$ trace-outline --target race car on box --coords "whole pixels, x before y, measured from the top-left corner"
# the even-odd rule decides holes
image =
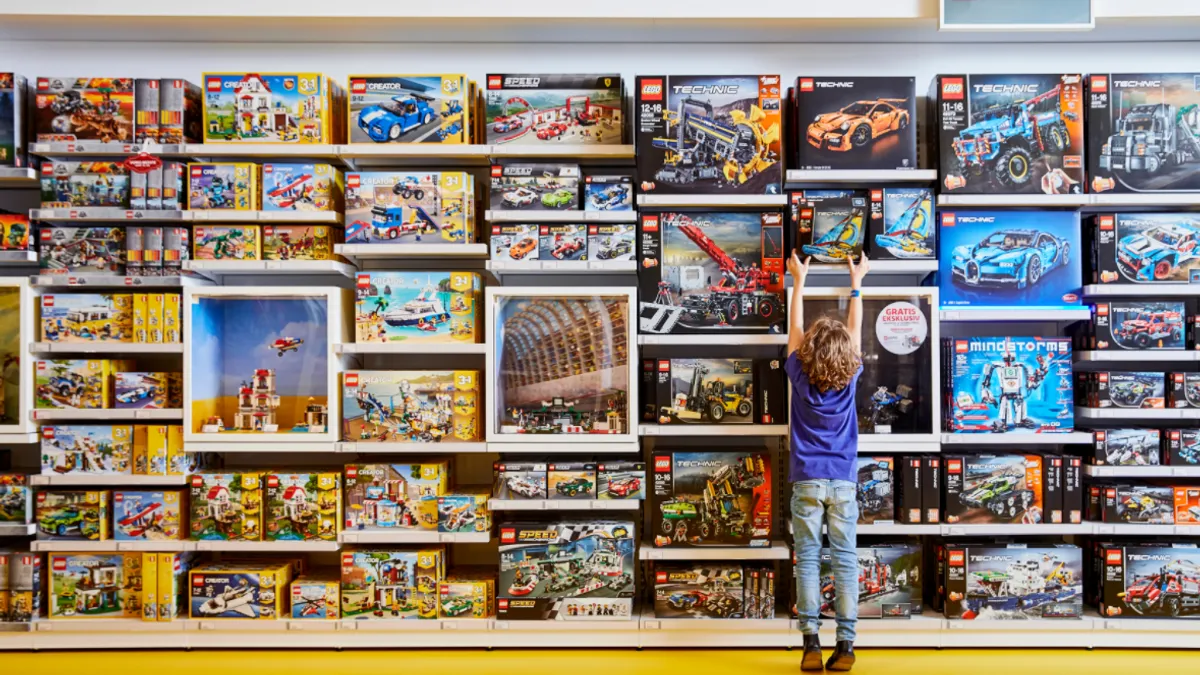
[[[508,192],[503,195],[503,200],[505,204],[517,207],[522,206],[526,206],[532,204],[537,197],[537,194],[531,190],[524,188],[518,188]]]
[[[1155,309],[1139,314],[1134,318],[1123,320],[1113,333],[1120,342],[1129,343],[1140,349],[1146,349],[1156,341],[1162,340],[1168,343],[1183,343],[1183,317],[1179,312],[1163,309]]]
[[[1145,231],[1122,237],[1118,243],[1117,254],[1119,263],[1133,271],[1136,279],[1140,281],[1161,280],[1169,279],[1178,267],[1184,263],[1197,257],[1197,239],[1200,234],[1200,225],[1196,221],[1188,220],[1175,223],[1163,223]]]
[[[1020,290],[1033,286],[1047,273],[1069,262],[1071,252],[1069,243],[1051,234],[1032,230],[1012,229],[996,231],[974,246],[959,246],[954,249],[952,268],[955,282],[971,286],[992,284],[1013,285]]]
[[[910,122],[908,109],[900,107],[906,103],[906,99],[879,99],[852,103],[835,112],[818,115],[808,128],[807,137],[810,144],[823,149],[844,152],[863,147],[890,132],[907,127]]]

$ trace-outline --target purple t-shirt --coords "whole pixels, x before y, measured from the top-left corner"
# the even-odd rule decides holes
[[[857,480],[857,461],[858,430],[855,399],[858,382],[863,370],[861,364],[848,386],[842,389],[822,392],[811,386],[796,354],[791,353],[784,364],[793,388],[790,415],[791,448],[789,478],[791,482],[816,479]]]

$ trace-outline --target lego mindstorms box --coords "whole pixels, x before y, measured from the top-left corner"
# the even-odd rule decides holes
[[[947,364],[943,385],[946,389],[944,405],[944,431],[954,433],[1047,433],[1072,431],[1074,427],[1074,404],[1070,339],[1062,338],[1019,337],[975,337],[946,340],[944,360]]]

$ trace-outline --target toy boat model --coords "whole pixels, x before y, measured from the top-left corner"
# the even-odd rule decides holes
[[[436,324],[448,321],[450,316],[443,303],[437,296],[437,292],[434,287],[430,286],[424,289],[418,297],[407,302],[401,307],[386,311],[383,315],[384,322],[389,326],[398,327]]]

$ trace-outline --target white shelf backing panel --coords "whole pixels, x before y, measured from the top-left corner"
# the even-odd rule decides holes
[[[638,194],[636,204],[640,207],[682,207],[686,206],[705,207],[781,207],[786,205],[786,195],[754,194],[706,195],[685,194],[679,195],[656,194]]]
[[[479,454],[489,452],[487,444],[483,442],[394,443],[390,442],[337,442],[335,448],[336,452],[348,454],[420,454],[424,455],[433,454]]]
[[[980,433],[961,434],[947,433],[942,434],[941,441],[942,445],[985,446],[1063,445],[1078,444],[1091,444],[1093,440],[1092,432],[1082,431],[1064,433],[1002,433],[998,434]]]
[[[377,354],[400,355],[446,354],[486,354],[487,344],[458,342],[452,343],[390,342],[388,343],[339,343],[333,345],[334,352],[340,354]]]
[[[986,619],[965,620],[949,619],[944,621],[945,627],[942,633],[942,646],[968,648],[1009,647],[1042,648],[1091,648],[1095,642],[1093,618],[1085,616],[1078,619],[1042,619],[1020,620]]]
[[[116,288],[128,287],[133,288],[145,287],[162,288],[178,288],[188,286],[207,286],[212,284],[211,280],[192,275],[177,275],[158,277],[134,276],[122,276],[102,274],[40,274],[31,277],[31,285],[40,288],[85,288],[89,287]]]
[[[937,171],[933,169],[885,170],[792,170],[786,171],[786,183],[791,184],[802,184],[844,183],[856,185],[871,183],[931,183],[938,180]]]
[[[488,245],[483,243],[456,244],[448,243],[426,244],[354,244],[334,244],[335,253],[351,260],[406,260],[410,259],[423,260],[486,259],[489,255]]]
[[[281,433],[276,435],[284,438],[260,442],[236,440],[238,434],[213,434],[214,438],[224,435],[225,439],[215,438],[211,440],[185,442],[185,452],[251,453],[258,452],[287,452],[300,454],[333,453],[337,451],[336,442],[312,441],[305,441],[302,434]],[[291,437],[298,437],[294,441]]]
[[[775,540],[770,546],[752,547],[696,547],[658,548],[643,543],[639,548],[639,560],[709,560],[713,561],[728,560],[790,560],[791,550],[785,542]]]
[[[673,436],[677,437],[716,436],[740,437],[753,436],[786,436],[789,432],[789,425],[781,424],[677,424],[651,425],[643,424],[638,427],[641,436]]]
[[[1090,309],[1086,307],[1080,308],[1050,309],[966,309],[942,308],[939,313],[940,320],[944,322],[1026,322],[1075,321],[1090,319]],[[876,263],[872,262],[872,272]]]
[[[1085,535],[1094,533],[1095,523],[1084,523],[1074,524],[941,524],[942,536],[1038,536]]]
[[[184,262],[184,269],[215,278],[236,275],[302,275],[331,274],[352,277],[356,270],[355,266],[334,260],[218,260],[192,260]]]
[[[1191,420],[1200,418],[1200,409],[1193,408],[1189,409],[1155,408],[1083,408],[1077,407],[1075,411],[1076,417],[1085,420],[1121,420],[1140,421],[1163,420]]]
[[[0,523],[0,537],[20,537],[35,535],[37,526],[33,524],[9,523]]]
[[[158,486],[182,486],[186,484],[188,477],[180,475],[165,476],[151,475],[115,474],[42,474],[29,476],[29,484],[36,486],[104,486],[127,487]]]
[[[339,541],[344,544],[429,544],[442,543],[446,544],[465,543],[487,543],[491,540],[490,532],[465,532],[451,533],[423,530],[410,530],[396,529],[391,531],[359,531],[343,532],[339,534]]]
[[[596,499],[574,500],[576,499],[490,499],[487,504],[492,511],[623,511],[636,510],[641,507],[642,500],[628,499],[602,500]]]
[[[36,409],[31,412],[31,418],[36,421],[110,420],[181,420],[184,412],[180,409],[113,409]]]
[[[30,351],[35,354],[42,353],[68,354],[75,353],[140,354],[160,353],[164,354],[184,352],[182,343],[145,343],[123,342],[104,342],[84,343],[68,342],[64,343],[48,342],[36,342],[31,344]]]
[[[1112,466],[1108,465],[1100,466],[1092,466],[1088,465],[1083,467],[1083,475],[1100,478],[1120,477],[1125,478],[1177,477],[1188,478],[1200,478],[1200,466]]]
[[[1115,284],[1092,284],[1083,286],[1083,294],[1088,297],[1122,297],[1141,296],[1164,297],[1187,297],[1200,296],[1200,284],[1190,284],[1184,283],[1168,284],[1113,283]]]

